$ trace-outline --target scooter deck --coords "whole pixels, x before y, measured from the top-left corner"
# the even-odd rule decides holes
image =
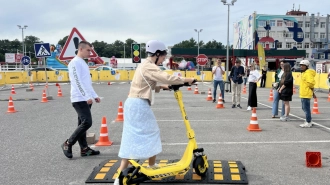
[[[248,184],[247,175],[246,177],[245,168],[240,161],[213,160],[208,160],[209,164],[209,168],[206,176],[203,178],[196,174],[192,168],[183,176],[178,175],[174,177],[168,177],[168,178],[152,180],[144,182],[142,183],[187,183],[191,184],[194,183],[217,184]],[[117,170],[120,165],[120,159],[110,159],[104,161],[98,166],[93,169],[93,171],[86,181],[86,183],[109,183],[113,182],[117,176]],[[158,160],[157,162],[159,166],[163,166],[169,163],[176,162],[180,160]],[[140,162],[145,168],[148,164],[147,160],[142,163]]]

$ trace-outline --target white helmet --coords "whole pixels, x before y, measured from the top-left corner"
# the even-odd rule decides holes
[[[308,60],[302,60],[301,62],[300,60],[300,65],[304,65],[308,67],[310,63]]]
[[[165,44],[159,41],[155,40],[151,40],[147,42],[146,47],[146,52],[152,53],[156,53],[156,51],[166,51],[166,47]]]

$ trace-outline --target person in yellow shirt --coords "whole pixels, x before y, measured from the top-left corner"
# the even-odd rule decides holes
[[[302,124],[299,126],[303,128],[308,128],[312,127],[312,125],[311,120],[312,120],[311,116],[310,101],[312,97],[315,98],[316,98],[315,94],[314,93],[315,77],[316,73],[315,70],[309,69],[310,62],[307,60],[303,60],[300,62],[301,72],[302,70],[300,85],[300,92],[299,90],[302,106],[302,108],[305,113],[306,117],[306,121]]]

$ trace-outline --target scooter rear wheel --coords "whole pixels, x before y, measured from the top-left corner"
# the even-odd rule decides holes
[[[206,173],[208,169],[209,168],[205,167],[204,160],[201,156],[199,156],[195,158],[193,162],[193,167],[197,175],[201,176],[202,177],[206,176]]]
[[[128,183],[129,179],[133,179],[138,177],[137,176],[133,176],[132,178],[132,174],[135,169],[134,167],[130,167],[124,170],[123,171],[120,175],[119,178],[119,184],[122,185],[139,185],[139,183],[132,184]]]

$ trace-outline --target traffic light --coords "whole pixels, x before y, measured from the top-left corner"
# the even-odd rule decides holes
[[[135,63],[141,63],[141,46],[140,44],[132,43],[131,47],[132,55],[132,62]]]

